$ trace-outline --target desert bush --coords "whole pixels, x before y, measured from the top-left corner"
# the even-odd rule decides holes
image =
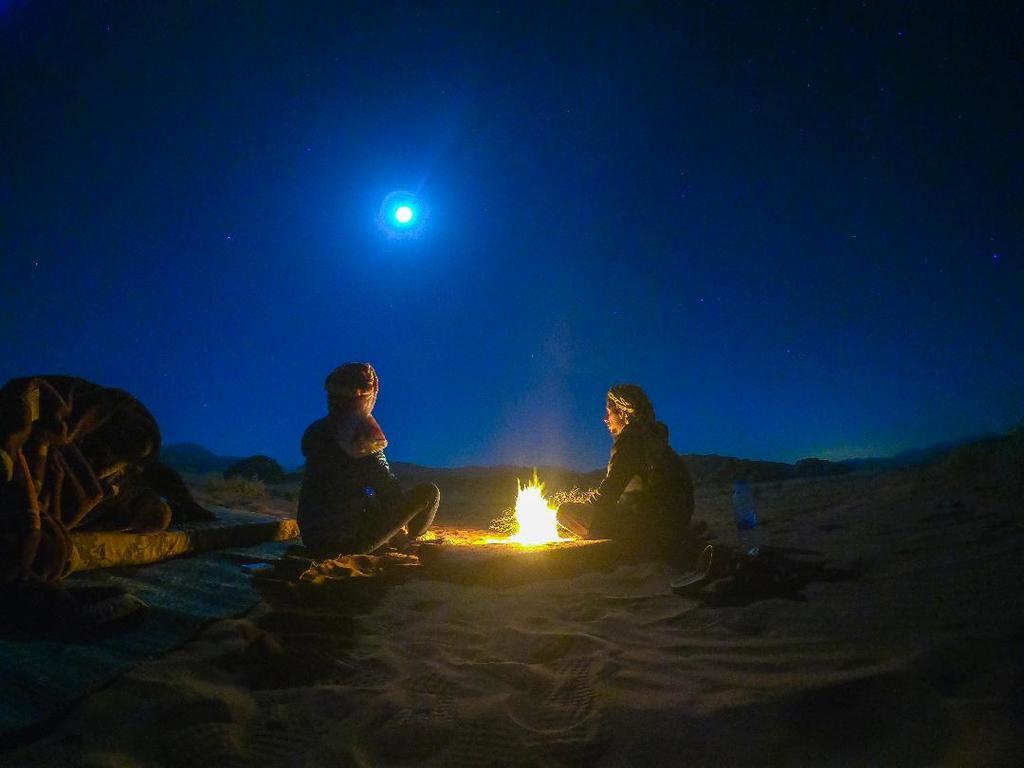
[[[254,455],[236,462],[224,471],[224,478],[255,478],[271,484],[285,482],[286,474],[280,464],[273,458],[263,455]]]
[[[207,492],[215,496],[237,496],[254,499],[267,497],[267,491],[263,481],[257,478],[248,478],[236,476],[227,478],[217,473],[213,473],[207,476],[205,486]]]
[[[287,486],[283,487],[268,488],[268,493],[273,497],[283,499],[290,502],[297,502],[301,493],[301,486]]]

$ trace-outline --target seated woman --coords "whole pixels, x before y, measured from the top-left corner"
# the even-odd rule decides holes
[[[387,441],[372,413],[379,390],[379,379],[369,363],[349,363],[336,368],[326,379],[328,415],[309,426],[302,439],[302,448],[307,464],[299,500],[297,517],[302,538],[307,547],[321,554],[368,554],[388,544],[397,545],[420,536],[430,527],[439,506],[440,492],[434,484],[421,484],[403,494],[383,452]]]
[[[656,420],[654,409],[648,397],[638,385],[625,384],[612,387],[607,396],[605,422],[614,440],[606,475],[596,493],[585,503],[563,503],[558,510],[558,522],[581,538],[610,538],[646,547],[682,545],[687,535],[694,506],[692,479],[684,461],[669,445],[667,426]]]

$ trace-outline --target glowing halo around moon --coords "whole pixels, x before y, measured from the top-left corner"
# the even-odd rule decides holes
[[[382,202],[377,217],[377,226],[388,239],[401,239],[417,237],[420,233],[428,218],[428,210],[425,204],[414,194],[406,191],[397,190],[388,194]]]

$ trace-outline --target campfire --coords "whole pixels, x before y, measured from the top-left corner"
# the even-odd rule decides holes
[[[571,534],[559,527],[556,518],[557,507],[553,506],[544,496],[544,487],[534,471],[533,479],[525,486],[518,482],[518,492],[514,508],[493,523],[491,527],[508,533],[507,538],[490,539],[487,543],[513,543],[527,546],[572,540]],[[563,536],[564,531],[568,536]]]

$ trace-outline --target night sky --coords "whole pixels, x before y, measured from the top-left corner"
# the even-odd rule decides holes
[[[555,463],[594,469],[608,458],[603,399],[610,384],[635,381],[648,391],[677,451],[784,460],[872,455],[1008,428],[1024,419],[1024,17],[1019,2],[965,10],[960,4],[696,2],[628,9],[596,3],[473,5],[445,12],[425,3],[0,3],[0,377],[65,372],[129,390],[155,412],[167,442],[197,442],[223,455],[265,453],[297,465],[302,430],[325,412],[323,378],[349,359],[372,361],[383,381],[376,414],[391,442],[389,457],[430,465]],[[422,207],[413,229],[396,238],[377,222],[383,200],[396,189],[414,193]]]

